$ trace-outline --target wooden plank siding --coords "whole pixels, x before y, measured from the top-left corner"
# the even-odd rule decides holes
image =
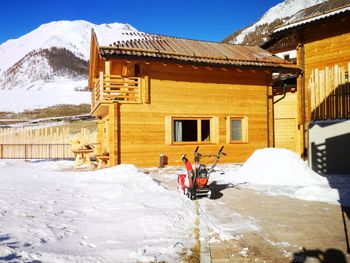
[[[303,34],[305,54],[305,85],[310,93],[307,105],[308,120],[342,119],[349,118],[348,95],[348,87],[349,83],[348,77],[350,57],[350,34],[349,30],[350,18],[348,15],[341,15],[323,23],[319,23],[311,27],[306,28]]]
[[[274,105],[274,110],[275,132],[275,147],[280,148],[284,148],[289,149],[295,152],[299,153],[300,150],[298,146],[300,145],[300,141],[299,135],[297,113],[298,113],[297,106],[297,93],[291,93],[287,93],[285,98],[279,102]],[[278,96],[274,99],[277,100]]]
[[[296,50],[297,54],[297,64],[303,71],[301,75],[297,76],[297,94],[288,93],[286,97],[275,105],[275,146],[292,149],[289,139],[295,138],[295,143],[299,145],[294,147],[296,152],[306,158],[308,143],[308,128],[311,121],[323,120],[350,119],[350,84],[349,80],[350,64],[350,16],[348,10],[331,14],[335,8],[348,8],[348,1],[335,1],[326,2],[300,11],[283,25],[275,30],[270,39],[262,46],[273,53]],[[294,112],[291,117],[287,115],[289,111]],[[290,104],[294,100],[295,105]],[[294,127],[297,120],[297,128]]]
[[[215,143],[200,143],[202,152],[216,152],[222,144],[229,155],[222,161],[227,162],[244,162],[256,149],[266,147],[272,142],[268,138],[266,84],[270,82],[270,73],[264,71],[240,70],[230,69],[223,70],[219,68],[193,67],[189,65],[179,66],[175,64],[153,63],[144,63],[140,62],[142,69],[141,83],[148,83],[147,87],[149,94],[149,103],[135,104],[119,104],[118,113],[113,115],[111,105],[108,116],[100,116],[100,126],[108,122],[109,131],[117,126],[114,136],[109,134],[108,145],[106,143],[106,137],[103,133],[103,128],[98,129],[102,132],[97,139],[103,143],[102,151],[112,151],[112,140],[119,141],[119,145],[114,143],[114,149],[118,149],[119,163],[131,163],[141,166],[158,166],[160,152],[168,156],[168,164],[181,164],[180,156],[185,153],[192,154],[197,143],[187,143],[183,145],[167,144],[166,131],[166,121],[169,116],[196,116],[215,117],[217,121],[215,129],[217,139]],[[239,144],[227,144],[226,116],[240,116],[248,118],[248,142]],[[269,111],[272,115],[272,104],[269,102]],[[273,125],[269,124],[270,132],[272,132]],[[113,62],[112,65],[118,64]]]

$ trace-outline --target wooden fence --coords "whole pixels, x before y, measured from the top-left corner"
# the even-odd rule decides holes
[[[312,120],[341,119],[346,119],[350,118],[350,84],[349,80],[350,64],[349,62],[347,67],[341,67],[337,65],[331,67],[327,67],[323,69],[316,69],[312,70],[309,80],[310,103],[311,115]]]
[[[91,133],[88,129],[83,129],[78,133],[71,133],[70,128],[54,128],[31,129],[22,129],[4,128],[0,129],[0,159],[67,159],[74,158],[74,154],[72,151],[72,144],[78,140],[84,143],[88,143],[94,145],[96,144],[96,133]]]

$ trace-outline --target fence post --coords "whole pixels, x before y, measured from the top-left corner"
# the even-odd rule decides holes
[[[49,144],[49,160],[51,160],[51,144]]]
[[[26,160],[27,158],[27,144],[24,144],[24,156]]]

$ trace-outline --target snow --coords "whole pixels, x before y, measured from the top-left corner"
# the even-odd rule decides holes
[[[239,240],[245,232],[262,231],[255,218],[244,216],[232,210],[222,199],[212,200],[204,198],[194,202],[176,191],[176,175],[185,172],[183,167],[166,167],[156,174],[157,168],[150,168],[148,172],[144,173],[132,165],[124,165],[92,171],[73,171],[73,161],[40,161],[0,160],[0,259],[10,261],[14,259],[24,262],[139,262],[161,261],[172,262],[181,262],[183,253],[188,254],[196,242],[195,228],[199,226],[201,244],[233,239]],[[326,178],[315,173],[294,153],[285,149],[257,149],[243,166],[235,164],[220,164],[210,178],[211,183],[232,185],[234,191],[239,186],[272,195],[281,195],[306,200],[327,202],[331,204],[350,204],[349,177],[333,175]],[[269,241],[272,245],[289,246],[282,243],[278,244]],[[245,254],[248,249],[242,249],[241,254]]]
[[[63,91],[20,91],[4,90],[0,90],[0,111],[23,112],[21,111],[42,108],[59,104],[67,104],[78,105],[84,103],[91,103],[91,93],[81,91],[77,92],[73,91],[64,91],[64,88]]]
[[[73,92],[75,91],[85,90],[87,86],[87,80],[85,76],[74,76],[67,73],[57,72],[50,66],[48,60],[43,55],[30,53],[30,52],[53,47],[67,49],[78,57],[87,61],[89,58],[90,50],[91,30],[94,29],[104,45],[108,45],[118,40],[139,39],[144,35],[128,24],[116,23],[98,25],[82,20],[74,21],[57,21],[44,24],[27,34],[17,39],[9,40],[0,45],[0,89],[1,93],[0,104],[0,111],[20,111],[49,106],[62,103],[67,104],[91,103],[87,95],[89,93]],[[46,93],[27,93],[23,91],[46,91]],[[2,90],[12,90],[17,92],[2,92]]]
[[[54,47],[65,48],[71,51],[79,57],[80,57],[88,61],[90,52],[90,44],[91,30],[92,28],[103,31],[107,29],[111,32],[115,32],[118,36],[122,32],[137,32],[137,30],[128,24],[116,23],[98,25],[82,20],[77,20],[73,21],[56,21],[44,24],[27,34],[17,39],[8,40],[0,45],[0,72],[5,71],[31,51],[46,48]]]
[[[316,173],[309,168],[306,163],[301,160],[299,156],[295,153],[286,149],[267,148],[265,149],[256,150],[248,160],[247,160],[239,171],[239,176],[250,183],[268,185],[277,185],[300,186],[306,186],[312,184],[324,184],[327,180]]]
[[[326,202],[332,204],[337,204],[350,205],[350,194],[348,190],[350,185],[350,180],[343,176],[321,176],[310,169],[307,164],[295,153],[287,149],[269,148],[256,150],[249,159],[245,162],[241,168],[229,166],[223,166],[219,173],[214,173],[211,178],[216,181],[222,183],[237,185],[244,187],[249,187],[270,195],[281,195],[304,200]]]
[[[164,260],[173,262],[179,260],[180,254],[184,248],[190,249],[194,245],[193,232],[193,225],[196,217],[194,205],[190,200],[174,191],[169,191],[131,165],[122,165],[112,168],[88,172],[78,172],[70,171],[73,163],[69,161],[57,162],[47,162],[1,161],[0,208],[0,258],[19,258],[23,261],[64,262],[132,262],[140,261],[145,262]]]
[[[123,41],[140,39],[144,38],[145,34],[137,31],[136,29],[132,30],[115,30],[115,28],[119,28],[120,24],[116,23],[116,27],[115,24],[105,24],[98,26],[94,27],[94,30],[97,37],[98,44],[101,46],[108,46],[118,41]]]
[[[305,8],[321,3],[327,0],[286,0],[281,3],[271,8],[261,17],[259,21],[243,30],[233,41],[233,43],[238,44],[242,43],[246,35],[254,31],[260,25],[269,24],[278,19],[284,19],[291,16],[295,14],[299,11]]]
[[[221,241],[234,239],[239,240],[243,233],[259,231],[261,229],[259,225],[255,222],[254,218],[244,217],[241,214],[233,212],[225,207],[227,203],[218,201],[214,203],[205,199],[201,199],[200,202],[201,207],[201,211],[200,216],[202,224],[201,233],[204,236],[208,237],[208,242],[213,243]]]

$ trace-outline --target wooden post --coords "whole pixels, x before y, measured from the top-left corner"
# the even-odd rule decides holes
[[[104,97],[104,76],[102,70],[99,75],[99,96],[98,101],[101,101],[99,102],[103,101]]]
[[[108,61],[105,61],[105,79],[103,85],[104,87],[105,85],[105,87],[110,89],[111,81],[110,83],[111,77],[110,79],[111,74],[111,70],[112,62],[110,60],[106,60]]]
[[[267,88],[267,113],[267,138],[267,147],[275,147],[275,143],[274,126],[274,114],[273,97],[273,93],[272,86],[269,84],[268,84],[266,88]],[[268,83],[271,83],[271,79],[270,81]]]
[[[143,100],[142,95],[142,91],[141,80],[139,77],[137,80],[138,94],[137,93],[138,97],[138,102],[142,102]]]
[[[102,147],[103,140],[103,136],[104,136],[103,132],[104,121],[103,123],[102,119],[98,119],[97,122],[97,137],[98,145],[97,143],[95,150],[96,148],[96,154],[99,155],[103,154],[103,145]]]
[[[304,90],[303,83],[303,79],[305,76],[305,72],[301,72],[303,73],[299,75],[297,79],[297,105],[298,112],[297,116],[298,130],[300,141],[299,139],[300,144],[297,148],[297,153],[301,155],[303,155],[304,135],[303,113],[303,94]],[[303,58],[304,60],[303,51],[303,46],[300,42],[297,46],[297,65],[300,69],[301,67],[304,70],[303,66],[304,64]],[[315,87],[316,85],[316,80],[314,83]],[[315,107],[317,107],[317,105],[315,102]]]
[[[109,162],[110,166],[114,166],[120,163],[121,158],[120,155],[120,104],[118,103],[111,103],[113,104],[109,104],[109,117],[108,128],[108,132]]]

